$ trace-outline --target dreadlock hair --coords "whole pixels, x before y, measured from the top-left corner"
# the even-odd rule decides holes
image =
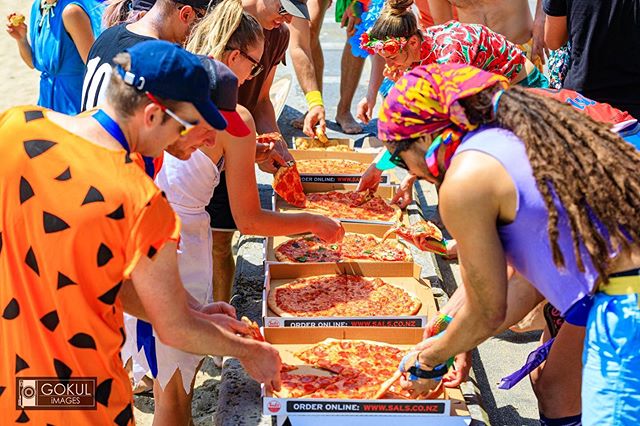
[[[215,6],[207,16],[194,27],[186,44],[186,49],[194,53],[210,56],[221,62],[226,51],[235,50],[247,51],[256,46],[259,42],[263,42],[264,36],[262,28],[254,17],[243,10],[240,0],[224,0]]]
[[[414,35],[418,35],[421,39],[421,34],[419,30],[416,17],[411,9],[414,0],[388,0],[383,9],[379,17],[369,31],[369,37],[372,39],[383,40],[389,37],[400,37],[409,38]]]
[[[554,200],[558,200],[566,212],[570,226],[574,252],[579,270],[585,271],[579,248],[583,243],[600,277],[604,282],[608,282],[606,271],[610,263],[611,247],[629,249],[632,242],[640,241],[640,155],[638,151],[606,126],[577,111],[573,108],[556,100],[538,95],[519,87],[512,87],[501,96],[495,116],[493,110],[493,96],[499,89],[495,86],[460,101],[470,122],[478,124],[492,123],[511,131],[524,142],[537,186],[543,197],[549,213],[548,233],[556,266],[565,267],[564,257],[558,243],[559,212]],[[600,225],[610,234],[608,241],[599,230]]]

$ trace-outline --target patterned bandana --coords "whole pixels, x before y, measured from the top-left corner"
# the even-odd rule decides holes
[[[366,51],[371,55],[378,54],[382,55],[383,54],[387,56],[396,54],[403,50],[407,43],[407,39],[404,37],[388,37],[384,40],[370,39],[369,34],[366,32],[360,36],[360,48]]]
[[[468,65],[458,64],[431,64],[414,68],[399,79],[386,98],[379,113],[378,136],[381,140],[390,142],[416,138],[440,132],[429,147],[426,158],[427,165],[431,173],[437,177],[439,173],[437,161],[439,148],[443,145],[447,148],[444,155],[446,168],[465,133],[475,129],[478,126],[469,122],[459,100],[476,94],[487,88],[498,85],[505,90],[510,84],[505,77],[484,71]]]

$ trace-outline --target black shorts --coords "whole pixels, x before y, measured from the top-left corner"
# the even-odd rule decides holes
[[[220,179],[219,183],[215,189],[209,204],[206,209],[210,216],[211,222],[211,226],[214,230],[231,231],[237,230],[237,227],[233,218],[231,210],[226,182],[226,174],[224,171],[220,173]]]

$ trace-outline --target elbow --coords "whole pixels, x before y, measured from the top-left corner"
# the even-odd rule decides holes
[[[183,339],[185,327],[189,326],[174,323],[174,324],[165,323],[161,322],[157,322],[153,325],[155,334],[162,343],[173,348],[182,349],[185,343]]]

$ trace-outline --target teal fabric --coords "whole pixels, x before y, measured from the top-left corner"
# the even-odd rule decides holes
[[[583,415],[582,420],[584,426],[614,425],[619,426],[636,426],[640,424],[640,345],[640,321],[639,294],[616,296],[610,296],[603,293],[597,293],[594,298],[594,304],[588,319],[583,356],[583,380],[582,387]]]
[[[80,110],[82,88],[85,66],[73,41],[64,26],[62,18],[63,10],[69,5],[74,4],[80,6],[90,18],[95,38],[99,34],[101,27],[101,17],[104,6],[98,0],[58,0],[57,4],[44,17],[40,8],[40,0],[35,0],[31,10],[29,30],[29,39],[31,47],[34,67],[41,73],[38,105],[67,114],[77,114]]]
[[[542,72],[541,72],[535,67],[532,72],[529,73],[525,79],[517,83],[518,85],[523,87],[540,88],[549,88],[549,82]]]

